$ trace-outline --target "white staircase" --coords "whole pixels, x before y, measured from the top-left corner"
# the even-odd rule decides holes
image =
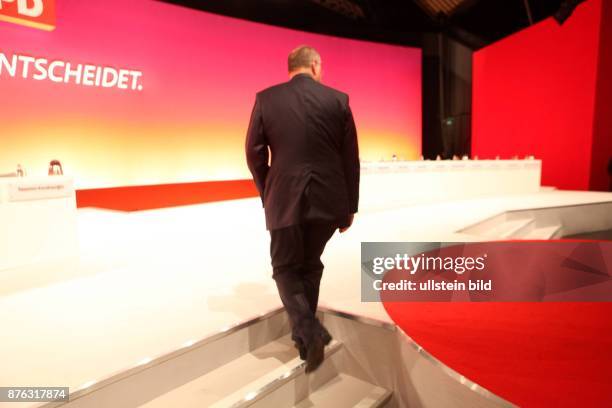
[[[508,211],[483,220],[460,230],[458,232],[480,237],[486,239],[509,239],[542,240],[554,239],[577,234],[581,234],[604,230],[612,228],[612,202],[601,202],[603,203],[584,204]]]
[[[290,338],[287,317],[282,308],[224,330],[194,343],[190,342],[179,349],[147,361],[78,390],[71,390],[69,402],[44,404],[45,408],[57,407],[76,408],[193,408],[197,407],[228,408],[250,407],[259,408],[307,408],[384,407],[388,408],[449,406],[465,408],[512,407],[512,405],[443,365],[390,323],[323,308],[319,317],[335,338],[325,349],[325,360],[314,373],[305,374],[305,363],[301,360]]]
[[[384,407],[391,399],[392,393],[384,388],[353,376],[342,369],[345,349],[342,342],[335,338],[325,349],[325,358],[321,366],[313,373],[305,374],[305,362],[300,359],[291,339],[286,315],[279,310],[252,321],[236,326],[202,341],[188,346],[183,350],[153,360],[141,367],[136,367],[92,387],[72,394],[68,403],[46,405],[74,408],[90,407],[191,408],[199,407],[228,408],[255,407],[259,408],[306,407],[353,407],[366,408]]]

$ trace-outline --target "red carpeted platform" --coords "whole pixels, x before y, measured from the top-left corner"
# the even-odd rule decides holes
[[[612,406],[612,304],[608,303],[386,303],[385,308],[393,320],[413,339],[441,361],[463,375],[502,397],[522,407],[597,407]]]

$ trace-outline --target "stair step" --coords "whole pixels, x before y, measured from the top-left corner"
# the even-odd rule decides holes
[[[346,374],[339,374],[313,392],[305,399],[293,406],[296,408],[308,408],[312,407],[323,408],[351,407],[358,408],[375,408],[382,407],[388,402],[391,397],[391,392],[382,388],[351,376]]]
[[[279,388],[291,382],[297,377],[305,375],[305,369],[306,363],[299,358],[298,356],[282,366],[272,371],[261,377],[256,381],[244,387],[211,406],[211,408],[227,408],[225,407],[238,408],[247,407],[256,404],[261,399],[269,395]],[[329,362],[329,358],[339,351],[343,344],[338,341],[333,340],[325,349],[325,359]],[[286,338],[290,342],[288,335]]]
[[[508,220],[500,224],[495,226],[489,230],[484,233],[483,235],[490,238],[511,238],[515,234],[528,227],[534,222],[534,218],[525,218],[527,219]]]
[[[535,228],[536,222],[535,218],[527,218],[529,219],[524,219],[522,225],[518,225],[515,229],[505,236],[505,238],[514,239],[519,239],[528,234]]]
[[[297,351],[294,347],[290,335],[286,335],[236,359],[198,378],[152,400],[140,406],[145,408],[179,407],[183,408],[198,407],[233,407],[248,406],[256,399],[280,386],[304,370],[305,364],[299,357]],[[341,342],[333,341],[326,348],[326,358],[341,347]]]
[[[520,238],[524,239],[549,239],[554,238],[556,233],[561,229],[561,225],[553,225],[551,226],[539,227],[535,228],[527,234]]]

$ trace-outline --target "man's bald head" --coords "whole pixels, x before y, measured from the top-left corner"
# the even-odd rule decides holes
[[[312,47],[303,45],[292,50],[288,57],[288,69],[290,77],[300,73],[306,73],[311,75],[315,80],[320,81],[321,77],[321,58],[319,53]]]

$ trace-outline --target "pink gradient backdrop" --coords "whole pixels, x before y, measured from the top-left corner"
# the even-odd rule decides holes
[[[0,172],[12,170],[18,162],[30,169],[30,174],[43,172],[50,158],[58,158],[64,162],[66,170],[77,177],[79,188],[249,178],[243,155],[244,136],[256,90],[287,80],[286,56],[293,47],[307,42],[322,53],[324,72],[323,82],[349,93],[358,128],[363,160],[375,160],[395,154],[405,158],[417,158],[421,150],[421,53],[418,49],[336,38],[269,26],[192,10],[149,0],[103,1],[57,0],[57,29],[50,32],[0,22],[0,51],[9,55],[16,53],[66,61],[136,69],[143,72],[143,92],[96,88],[0,76],[1,133]]]

